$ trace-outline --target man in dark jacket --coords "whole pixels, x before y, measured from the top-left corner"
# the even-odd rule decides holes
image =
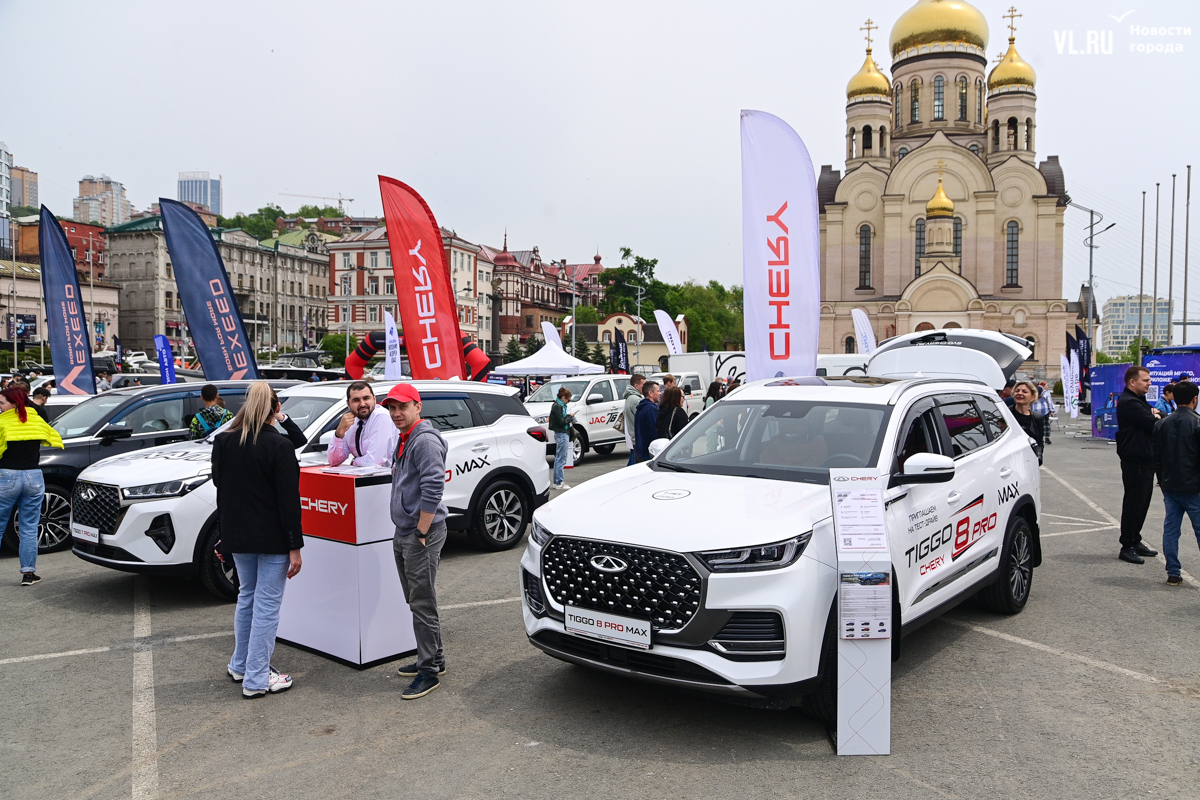
[[[1160,415],[1144,400],[1151,384],[1149,372],[1142,366],[1131,366],[1125,373],[1125,389],[1117,400],[1117,451],[1121,465],[1124,492],[1120,529],[1120,559],[1135,564],[1144,564],[1144,557],[1156,556],[1157,552],[1142,543],[1141,530],[1152,499],[1154,482],[1154,463],[1153,440],[1154,426]]]
[[[646,381],[642,387],[643,398],[637,407],[635,415],[634,436],[634,444],[638,462],[650,461],[649,445],[657,436],[657,427],[658,403],[661,393],[659,385],[653,381]]]
[[[1165,510],[1163,549],[1166,560],[1167,583],[1170,587],[1182,585],[1181,564],[1177,555],[1183,515],[1187,513],[1200,543],[1200,415],[1196,411],[1200,388],[1193,383],[1186,381],[1176,384],[1175,396],[1176,410],[1156,425],[1154,436],[1154,455],[1155,469],[1164,498]]]
[[[416,699],[434,691],[440,684],[440,677],[446,670],[441,638],[435,586],[441,551],[447,536],[447,509],[442,501],[445,482],[447,445],[438,430],[427,420],[421,419],[422,403],[418,392],[411,384],[396,384],[385,398],[384,403],[399,434],[392,472],[391,517],[395,525],[394,555],[404,595],[411,611],[418,653],[418,662],[398,668],[398,675],[413,679],[401,695],[402,699]]]

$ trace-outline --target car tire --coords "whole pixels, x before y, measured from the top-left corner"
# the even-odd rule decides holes
[[[68,548],[72,543],[70,528],[71,504],[71,491],[56,484],[46,483],[42,505],[42,512],[38,526],[38,554],[40,555]],[[20,513],[15,510],[4,531],[4,541],[15,553],[19,546],[19,537],[17,527]]]
[[[819,660],[820,680],[817,690],[803,698],[802,705],[804,712],[831,729],[836,727],[837,717],[837,668],[838,660],[836,618],[836,597],[828,618]]]
[[[1033,567],[1033,533],[1028,521],[1023,517],[1014,515],[1010,520],[1000,555],[1000,562],[994,583],[980,591],[978,596],[983,606],[993,612],[1008,615],[1019,613],[1026,605],[1032,585]]]
[[[592,448],[600,455],[611,455],[614,451],[617,444],[609,444],[597,445]]]
[[[237,599],[240,584],[236,572],[236,568],[232,563],[226,564],[220,561],[215,554],[215,549],[220,537],[220,527],[215,522],[204,535],[198,555],[197,569],[202,585],[215,596],[230,603]]]
[[[586,432],[580,427],[576,426],[575,430],[577,435],[576,438],[570,441],[570,445],[573,449],[573,465],[578,465],[583,459],[587,451],[588,447]]]
[[[531,503],[525,490],[512,481],[501,479],[491,484],[480,494],[476,514],[469,531],[470,541],[479,549],[490,552],[496,552],[512,549],[520,542],[531,517]]]

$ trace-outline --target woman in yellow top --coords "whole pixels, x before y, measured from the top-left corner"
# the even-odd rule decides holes
[[[38,544],[38,531],[45,488],[42,474],[39,468],[40,447],[44,445],[62,448],[64,444],[59,434],[29,408],[28,394],[21,388],[8,388],[0,392],[0,520],[8,520],[15,506],[19,512],[19,556],[22,586],[30,586],[42,580],[35,573]]]

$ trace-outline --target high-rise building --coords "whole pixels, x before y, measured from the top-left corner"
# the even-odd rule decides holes
[[[1173,303],[1165,298],[1157,298],[1157,314],[1154,300],[1148,295],[1132,296],[1115,296],[1104,303],[1102,318],[1102,350],[1107,354],[1115,357],[1125,352],[1138,337],[1139,325],[1139,304],[1142,338],[1157,345],[1172,345],[1172,321]]]
[[[23,167],[13,166],[11,170],[11,205],[38,208],[39,202],[38,173]]]
[[[79,181],[79,196],[73,200],[73,218],[82,222],[94,222],[106,227],[122,224],[130,220],[132,213],[132,206],[126,197],[124,186],[105,175],[97,177],[88,175]]]
[[[177,199],[181,202],[189,202],[201,204],[208,206],[209,210],[218,215],[222,214],[222,182],[220,176],[216,179],[210,179],[210,172],[179,172]]]
[[[0,218],[7,218],[10,214],[10,205],[12,197],[11,172],[13,164],[13,158],[11,153],[4,142],[0,142]]]

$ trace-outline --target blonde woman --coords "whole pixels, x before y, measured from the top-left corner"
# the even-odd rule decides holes
[[[1017,382],[1013,389],[1011,410],[1020,426],[1035,442],[1031,447],[1037,455],[1041,465],[1043,457],[1045,426],[1044,420],[1040,414],[1032,410],[1033,405],[1039,397],[1038,389],[1031,381],[1023,380]]]
[[[241,682],[243,698],[251,699],[292,688],[292,678],[271,666],[281,602],[286,582],[300,572],[302,539],[298,463],[293,444],[271,424],[280,414],[279,399],[267,383],[260,380],[251,385],[245,402],[228,429],[214,439],[211,474],[216,488],[222,558],[233,557],[240,585],[235,616],[235,650],[226,671],[235,682]]]

